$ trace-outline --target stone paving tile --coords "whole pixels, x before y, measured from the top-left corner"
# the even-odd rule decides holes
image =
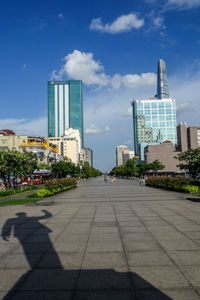
[[[173,264],[169,257],[162,251],[148,251],[144,252],[127,252],[127,256],[128,264],[131,266],[162,266],[173,265]]]
[[[123,267],[116,267],[114,268],[99,269],[89,270],[81,270],[80,275],[78,281],[77,289],[84,289],[88,290],[98,289],[102,290],[117,289],[121,290],[122,289],[130,289],[132,288],[131,279],[129,273],[127,272],[127,268]]]
[[[200,231],[190,231],[192,232],[188,231],[190,232],[184,232],[185,235],[189,238],[193,240],[200,240]]]
[[[79,242],[81,241],[75,243],[71,243],[73,242],[67,243],[59,243],[55,242],[54,245],[54,247],[50,247],[48,250],[48,253],[54,253],[56,249],[57,254],[58,253],[71,252],[83,252],[85,250],[86,246],[86,242]]]
[[[92,234],[101,234],[99,233],[103,234],[106,233],[104,234],[112,233],[110,234],[117,233],[118,233],[118,228],[116,227],[93,227],[92,230]]]
[[[120,227],[120,231],[123,233],[137,233],[144,232],[148,232],[148,231],[142,224],[141,226],[137,226],[131,227],[129,226],[125,227],[127,226],[123,227]]]
[[[24,245],[26,249],[26,254],[45,253],[48,249],[50,249],[51,246],[52,248],[52,243],[48,242],[50,243],[24,243]],[[18,247],[15,251],[16,254],[24,254],[24,251],[22,247]]]
[[[28,300],[26,299],[35,300],[71,300],[73,292],[71,291],[37,291],[22,291],[15,293],[11,300]]]
[[[4,256],[1,258],[0,259],[0,269],[24,269],[30,269],[30,266],[24,254],[25,253],[19,254],[11,253],[11,254]],[[29,255],[29,257],[31,260],[33,265],[35,265],[39,259],[42,255],[43,254],[38,255],[34,254],[33,255]]]
[[[94,253],[87,252],[83,260],[83,262],[82,267],[85,269],[103,268],[116,267],[126,266],[126,262],[125,260],[124,253],[122,252],[98,252]]]
[[[126,226],[124,227],[131,226],[133,227],[142,226],[142,223],[139,221],[120,221],[119,224],[120,227]]]
[[[110,241],[111,242],[113,241],[114,243],[119,241],[120,240],[120,236],[119,233],[103,233],[93,234],[93,232],[90,236],[89,241],[93,242],[97,241],[102,242]]]
[[[6,254],[6,253],[14,251],[15,248],[16,250],[16,247],[20,249],[21,249],[20,244],[19,246],[19,242],[15,243],[11,243],[5,242],[7,243],[2,242],[4,243],[0,244],[0,255]]]
[[[133,242],[135,241],[137,244],[137,241],[143,240],[141,241],[148,240],[153,240],[153,238],[151,234],[147,232],[142,233],[138,232],[140,233],[136,232],[138,233],[123,233],[122,236],[124,242],[128,241]]]
[[[79,253],[71,252],[67,252],[65,253],[59,254],[59,256],[60,264],[59,264],[57,257],[56,255],[55,257],[55,253],[46,254],[42,260],[40,260],[39,265],[38,263],[37,268],[46,269],[56,268],[60,268],[60,265],[61,264],[64,269],[70,269],[76,267],[76,269],[79,269],[81,266],[82,261],[83,257],[83,253],[77,252]]]
[[[144,240],[132,241],[125,240],[124,242],[124,246],[127,251],[159,251],[160,249],[159,245],[153,240]]]
[[[73,270],[67,271],[69,270],[55,269],[36,269],[29,273],[27,278],[24,283],[20,286],[20,290],[25,291],[37,291],[44,290],[48,291],[55,290],[70,290],[74,289],[78,276],[78,272],[77,270]]]
[[[77,300],[110,300],[114,299],[121,300],[134,300],[136,299],[134,293],[129,290],[122,290],[124,291],[116,290],[108,290],[104,291],[100,290],[88,291],[79,290],[75,292],[74,299]]]
[[[144,289],[151,288],[151,286],[153,286],[158,289],[161,288],[165,289],[170,288],[175,288],[188,287],[190,286],[186,279],[185,278],[178,269],[174,266],[160,266],[154,265],[156,266],[138,266],[130,267],[131,271],[132,271],[131,275],[133,279],[135,285],[139,288]],[[140,276],[143,280],[137,277]]]
[[[187,266],[200,266],[200,251],[169,251],[168,254],[176,264],[177,265],[182,266],[180,265]]]
[[[182,238],[180,239],[160,240],[159,241],[160,245],[168,251],[173,250],[199,250],[199,246],[197,244],[192,241],[186,238]]]
[[[184,274],[188,279],[191,284],[195,287],[198,287],[200,290],[200,269],[199,265],[195,266],[182,266],[181,264],[180,268]]]
[[[18,279],[21,278],[22,278],[24,273],[28,270],[26,269],[13,269],[1,270],[0,268],[0,291],[5,292],[3,291],[8,291],[14,287],[17,281],[21,282],[22,281]],[[14,288],[16,289],[19,287],[17,286]]]
[[[141,290],[137,291],[137,299],[146,300],[199,300],[200,298],[198,294],[192,289],[186,289],[180,288],[182,289],[173,289],[167,290],[163,289],[159,291],[151,290]]]
[[[64,243],[62,244],[67,243],[65,244],[70,243],[78,243],[76,242],[81,243],[82,241],[82,243],[86,242],[88,238],[88,234],[76,234],[70,235],[72,234],[67,234],[65,235],[63,234],[57,238],[56,243]]]
[[[123,251],[123,247],[121,241],[114,242],[110,241],[102,242],[90,242],[89,240],[86,251],[91,253],[96,252],[121,252]]]

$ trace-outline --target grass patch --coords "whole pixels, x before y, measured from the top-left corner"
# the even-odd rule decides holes
[[[0,202],[0,206],[13,205],[24,204],[28,203],[37,202],[41,200],[42,199],[37,199],[33,198],[35,199],[28,199],[12,200],[2,201]]]
[[[31,187],[27,187],[20,189],[12,189],[4,191],[0,191],[0,198],[8,197],[11,196],[19,194],[25,193],[32,190],[37,189],[39,188],[35,186],[29,186]]]

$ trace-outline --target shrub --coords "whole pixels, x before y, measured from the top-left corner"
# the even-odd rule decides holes
[[[184,187],[185,191],[190,193],[191,194],[200,194],[200,188],[197,186],[192,185],[188,185]]]
[[[150,177],[146,180],[146,184],[150,186],[158,187],[176,191],[187,192],[191,193],[192,194],[196,194],[200,193],[200,188],[196,185],[195,184],[194,180],[183,177],[182,176],[174,178],[173,177],[163,176],[152,176],[154,177]]]
[[[75,187],[77,183],[75,179],[71,178],[67,179],[55,179],[47,181],[44,185],[44,188],[39,190],[38,192],[30,195],[30,194],[26,197],[35,198],[41,198],[53,195],[60,192],[64,191],[70,188]]]
[[[45,189],[47,189],[51,191],[54,189],[56,189],[56,190],[60,188],[61,190],[64,187],[73,185],[74,187],[77,183],[76,179],[72,178],[64,178],[62,179],[55,179],[47,181],[44,185]]]

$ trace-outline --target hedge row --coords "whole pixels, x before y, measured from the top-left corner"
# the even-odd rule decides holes
[[[194,180],[183,177],[179,177],[175,178],[166,176],[152,176],[154,177],[149,177],[146,181],[146,185],[156,187],[158,187],[175,191],[186,192],[192,194],[200,194],[200,188],[199,186],[195,184]]]
[[[30,194],[26,197],[33,198],[41,198],[51,196],[58,193],[65,191],[72,188],[76,186],[77,182],[76,179],[72,178],[68,178],[70,179],[55,179],[47,181],[44,185],[44,188],[41,189],[37,192],[33,194]]]

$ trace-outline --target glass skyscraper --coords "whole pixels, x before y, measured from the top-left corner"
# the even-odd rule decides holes
[[[82,144],[82,148],[84,145],[83,122],[83,108],[82,85],[82,80],[70,80],[68,81],[49,81],[48,84],[48,137],[60,137],[64,135],[65,129],[69,128],[78,129],[80,132]]]
[[[166,140],[170,140],[173,144],[177,144],[176,121],[176,109],[175,100],[170,98],[166,99],[156,99],[140,100],[132,100],[133,112],[134,138],[135,155],[140,155],[139,146],[142,143],[149,143],[147,144],[156,143],[160,143]]]
[[[163,60],[159,60],[158,65],[158,72],[157,89],[158,93],[157,97],[144,100],[132,100],[133,114],[134,141],[135,155],[140,157],[142,160],[144,147],[149,144],[156,144],[161,143],[167,140],[172,142],[173,144],[177,144],[176,117],[176,105],[175,100],[169,97],[168,84],[167,80],[166,65]]]
[[[167,77],[167,73],[166,64],[164,60],[160,59],[158,62],[157,79],[157,98],[160,99],[169,98],[169,93]]]

